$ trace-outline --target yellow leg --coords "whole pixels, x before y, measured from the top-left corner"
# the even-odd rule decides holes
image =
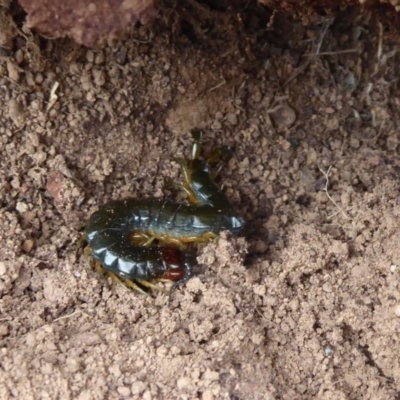
[[[193,204],[198,204],[197,199],[192,189],[191,184],[191,168],[184,159],[175,159],[176,162],[181,166],[182,170],[184,183],[181,185],[177,184],[176,186],[179,186],[188,196],[189,202]]]
[[[80,252],[84,247],[83,255],[84,253],[85,258],[86,258],[90,255],[91,251],[91,249],[87,247],[85,247],[87,243],[87,238],[86,234],[82,234],[84,235],[81,235],[77,242],[76,247],[76,251],[75,253],[78,260],[80,257]],[[89,254],[88,252],[89,250]]]
[[[144,295],[149,296],[151,297],[149,293],[148,293],[138,285],[134,282],[128,279],[122,279],[115,275],[116,274],[110,274],[115,276],[115,278],[119,280],[121,284],[128,288],[136,291]],[[142,283],[144,282],[139,282],[144,286],[147,286]]]
[[[101,263],[97,261],[95,263],[95,269],[98,274],[104,278],[106,278],[106,276],[108,273],[103,267]]]
[[[182,240],[180,239],[175,238],[167,236],[168,235],[164,236],[162,235],[157,237],[158,240],[166,244],[175,246],[183,250],[187,247],[186,246]]]
[[[194,243],[204,243],[216,238],[217,236],[219,236],[212,232],[207,232],[203,234],[195,236],[190,236],[179,238],[180,239],[161,235],[156,237],[158,240],[164,243],[174,245],[179,247],[183,249],[185,249],[187,244]]]
[[[85,264],[87,268],[90,268],[90,258],[92,251],[93,250],[89,247],[86,247],[83,251],[83,255]],[[97,270],[97,267],[96,268]]]
[[[171,181],[168,183],[168,187],[172,189],[172,188],[175,189],[181,190],[187,194],[190,199],[193,195],[192,191],[185,186],[186,185],[176,183]]]
[[[145,281],[140,281],[139,283],[143,286],[144,286],[150,289],[160,291],[164,293],[167,293],[167,291],[163,288],[162,287],[152,283],[153,282]],[[158,280],[161,281],[163,280]]]
[[[145,247],[149,247],[156,238],[156,237],[148,233],[141,231],[134,231],[129,234],[129,239],[132,243],[136,245]]]
[[[148,281],[139,281],[139,284],[137,284],[133,281],[129,279],[124,279],[115,274],[111,272],[106,270],[102,265],[102,264],[96,261],[95,266],[96,272],[98,272],[100,276],[106,277],[106,276],[110,277],[113,282],[126,288],[133,290],[142,294],[146,296],[150,296],[150,294],[144,290],[141,286],[154,290],[161,291],[165,293],[168,292],[163,288],[152,283]]]
[[[86,234],[84,234],[78,239],[77,244],[77,246],[78,250],[83,247],[86,242],[87,242],[87,238]]]
[[[184,242],[187,243],[197,242],[195,243],[204,243],[209,241],[218,237],[218,235],[212,232],[207,232],[199,236],[187,237],[181,240]]]

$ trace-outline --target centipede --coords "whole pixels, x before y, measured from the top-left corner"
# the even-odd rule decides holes
[[[190,159],[176,159],[182,169],[183,184],[173,184],[187,194],[188,202],[179,203],[168,199],[145,198],[141,199],[131,198],[109,201],[91,215],[85,229],[85,239],[88,251],[98,264],[110,275],[120,280],[128,287],[144,294],[148,294],[147,289],[161,290],[156,281],[168,280],[173,282],[168,295],[169,303],[175,289],[193,277],[193,268],[196,264],[196,250],[193,244],[204,243],[215,238],[223,231],[229,231],[236,235],[242,232],[245,222],[241,214],[230,201],[216,181],[225,165],[233,155],[233,149],[226,145],[212,151],[208,157],[203,159],[200,155],[204,134],[203,130],[196,129],[191,132],[194,141]]]

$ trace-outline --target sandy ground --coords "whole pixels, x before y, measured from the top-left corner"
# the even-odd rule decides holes
[[[379,35],[379,26],[371,15],[348,14],[333,21],[318,20],[308,27],[278,16],[274,25],[266,28],[269,16],[261,7],[227,10],[193,9],[193,1],[175,10],[162,8],[155,24],[134,28],[127,39],[101,51],[88,50],[65,40],[49,41],[30,36],[18,39],[13,54],[0,60],[0,186],[0,399],[61,399],[398,399],[400,395],[400,279],[399,120],[398,48]],[[176,291],[170,308],[165,293],[155,293],[153,297],[140,296],[104,278],[76,251],[80,225],[107,200],[127,197],[178,197],[167,188],[168,180],[181,181],[179,166],[172,158],[190,155],[192,127],[206,128],[205,152],[224,143],[235,147],[235,155],[221,175],[227,195],[249,221],[243,237],[224,235],[199,249],[197,275]]]

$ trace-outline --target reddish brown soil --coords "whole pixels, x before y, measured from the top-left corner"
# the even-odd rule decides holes
[[[130,36],[115,47],[93,52],[66,41],[46,41],[25,33],[10,56],[1,59],[0,68],[0,241],[0,398],[37,399],[333,399],[397,399],[400,392],[400,307],[399,92],[397,47],[382,36],[372,15],[343,15],[332,21],[317,20],[308,27],[278,16],[272,26],[263,8],[208,10],[204,4],[188,1],[180,9],[163,8],[153,26],[132,28]],[[196,276],[176,291],[170,309],[164,293],[145,298],[102,278],[76,251],[80,234],[76,229],[105,201],[126,196],[176,198],[177,194],[167,190],[169,179],[180,182],[180,170],[173,157],[190,155],[192,127],[206,128],[206,151],[223,144],[234,145],[236,154],[221,175],[227,195],[249,221],[243,237],[224,235],[200,249]]]

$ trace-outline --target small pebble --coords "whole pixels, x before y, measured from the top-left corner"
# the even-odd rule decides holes
[[[4,262],[0,262],[0,276],[2,276],[6,274],[6,266]]]
[[[296,120],[296,116],[295,112],[291,107],[284,105],[278,105],[272,109],[268,110],[268,113],[272,118],[275,123],[283,127],[290,127]]]
[[[237,125],[238,121],[237,115],[234,113],[229,113],[226,116],[227,123],[228,122],[232,125]]]
[[[398,305],[396,305],[394,309],[394,312],[397,317],[400,317],[400,304]]]
[[[135,381],[131,386],[131,393],[134,395],[138,395],[144,392],[146,388],[146,385],[141,381]]]
[[[128,387],[122,386],[123,387],[118,387],[117,390],[120,395],[124,397],[129,397],[131,395],[131,391]]]

